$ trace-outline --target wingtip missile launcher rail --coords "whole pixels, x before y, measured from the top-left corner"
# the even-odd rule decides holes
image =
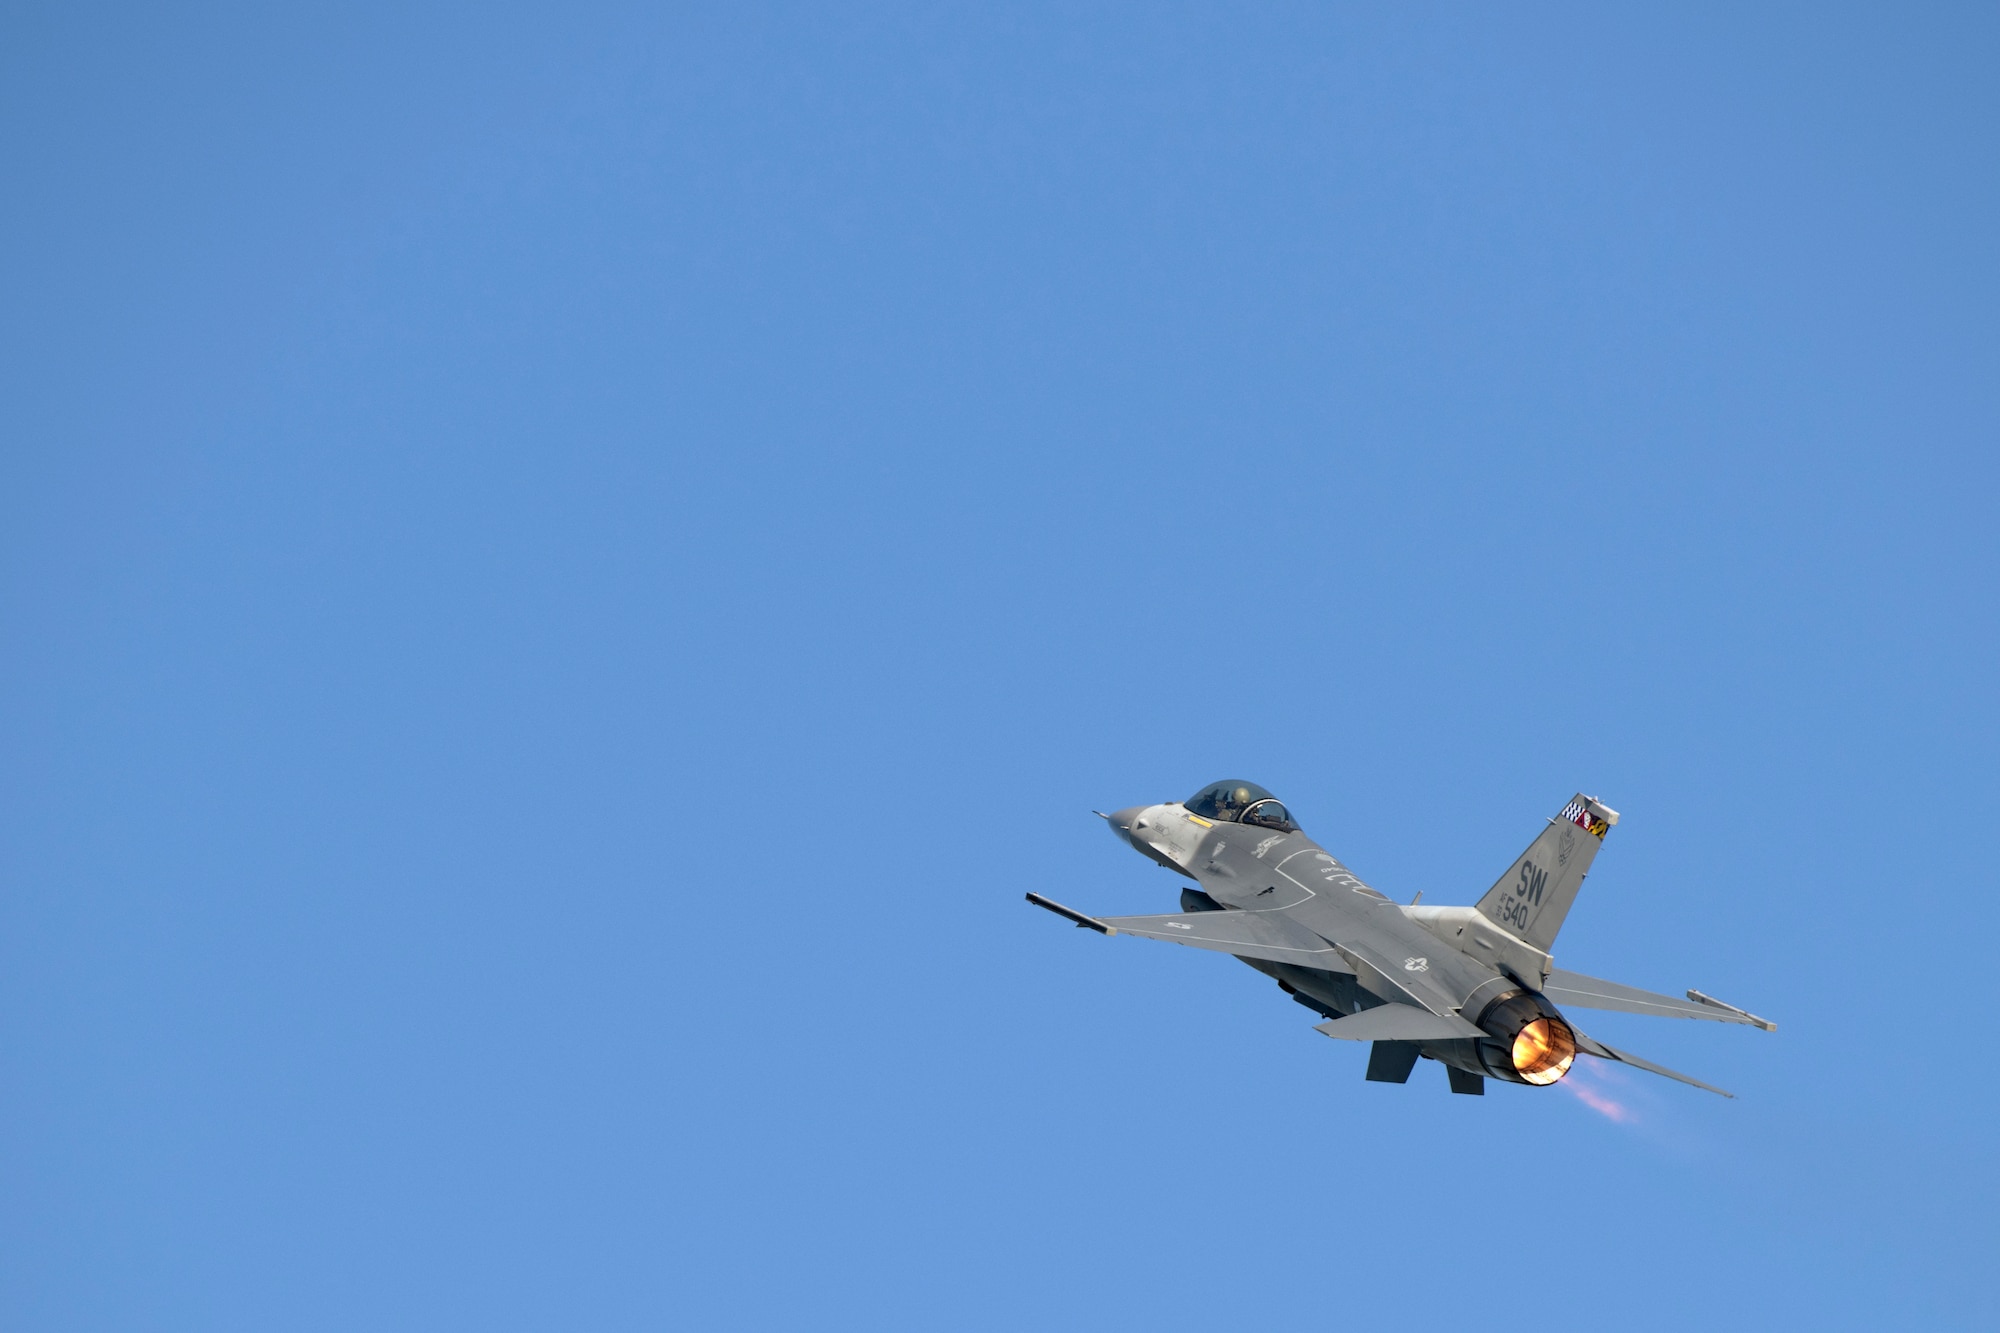
[[[1777,1024],[1735,1006],[1727,1004],[1700,991],[1691,988],[1686,991],[1687,998],[1722,1011],[1739,1016],[1749,1024],[1768,1032],[1777,1032]]]

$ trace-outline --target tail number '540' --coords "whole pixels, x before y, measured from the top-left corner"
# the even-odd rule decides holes
[[[1521,867],[1520,877],[1515,887],[1513,900],[1503,906],[1502,916],[1505,923],[1523,929],[1527,926],[1531,907],[1539,907],[1548,880],[1548,871],[1524,860]]]

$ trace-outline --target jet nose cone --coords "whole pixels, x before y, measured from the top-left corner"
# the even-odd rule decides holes
[[[1129,842],[1133,837],[1133,830],[1148,807],[1144,806],[1135,806],[1112,812],[1105,817],[1115,835]]]

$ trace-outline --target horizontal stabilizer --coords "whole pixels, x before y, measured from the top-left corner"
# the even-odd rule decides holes
[[[1705,997],[1684,999],[1651,992],[1561,969],[1554,969],[1549,974],[1542,993],[1561,1006],[1620,1011],[1659,1016],[1707,1020],[1752,1025],[1768,1031],[1776,1031],[1776,1025],[1746,1012]]]
[[[1456,1016],[1434,1014],[1412,1005],[1391,1003],[1364,1010],[1355,1014],[1316,1025],[1316,1030],[1331,1037],[1349,1040],[1422,1042],[1479,1038],[1482,1034],[1478,1028]]]
[[[1579,1051],[1603,1059],[1625,1064],[1672,1079],[1733,1099],[1734,1094],[1687,1075],[1601,1043],[1576,1030],[1574,1033]]]
[[[1231,954],[1351,975],[1353,970],[1334,946],[1310,931],[1274,913],[1228,910],[1185,914],[1103,918],[1100,923],[1114,932]]]

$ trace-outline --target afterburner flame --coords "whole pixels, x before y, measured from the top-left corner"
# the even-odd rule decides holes
[[[1528,1083],[1538,1085],[1553,1084],[1563,1077],[1574,1061],[1576,1050],[1573,1033],[1560,1019],[1540,1018],[1524,1026],[1514,1039],[1511,1055],[1516,1071]]]

